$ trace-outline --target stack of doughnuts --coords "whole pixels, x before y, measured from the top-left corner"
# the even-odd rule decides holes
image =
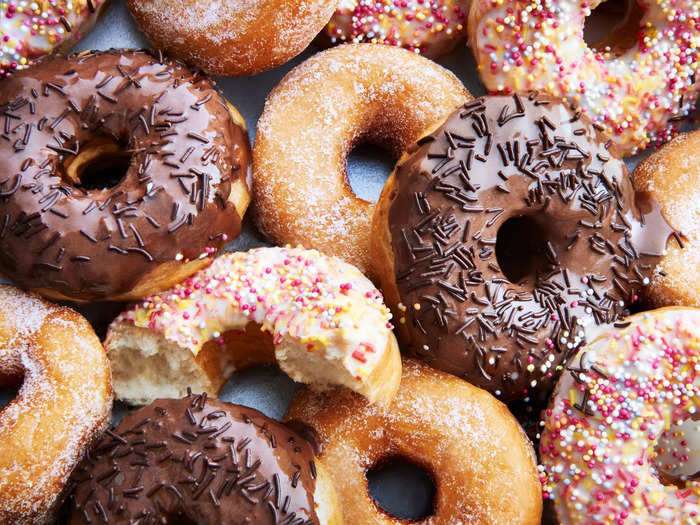
[[[614,34],[589,47],[584,37],[585,20],[601,2],[469,0],[127,1],[133,20],[157,48],[64,53],[90,29],[108,2],[0,0],[0,274],[14,285],[0,284],[0,387],[14,392],[0,411],[0,522],[25,525],[47,523],[318,525],[406,523],[379,503],[369,481],[372,473],[397,460],[423,469],[436,490],[421,523],[538,524],[700,523],[700,153],[700,135],[690,119],[700,87],[700,8],[694,0],[629,2]],[[286,63],[304,51],[307,55],[268,93],[252,146],[244,118],[210,75],[250,76]],[[243,369],[274,364],[301,387],[265,382],[292,403],[275,419],[244,405],[227,382]],[[379,145],[396,163],[376,203],[358,197],[349,183],[348,158],[356,145]],[[457,76],[432,60],[455,50],[468,38],[487,94],[474,98]],[[644,159],[623,159],[649,146],[661,146]],[[120,313],[104,325],[95,319],[106,310]],[[72,303],[81,313],[45,299]]]

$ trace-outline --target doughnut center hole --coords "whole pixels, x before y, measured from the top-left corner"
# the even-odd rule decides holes
[[[509,281],[514,284],[524,283],[524,281],[535,282],[537,274],[545,270],[550,263],[547,257],[545,247],[548,240],[547,234],[542,225],[529,215],[512,217],[505,221],[498,230],[496,242],[496,252],[497,260],[502,272]]]
[[[669,429],[663,432],[656,442],[655,449],[657,455],[654,459],[654,464],[659,473],[659,477],[662,483],[684,489],[686,482],[700,479],[700,417],[696,414],[694,418],[687,419],[681,423],[671,425]]]
[[[356,196],[369,202],[377,202],[388,177],[394,167],[395,160],[389,150],[368,142],[359,142],[350,152],[346,160],[346,170],[348,183]]]
[[[643,14],[643,10],[638,4],[636,0],[603,0],[591,13],[585,20],[583,38],[589,48],[595,52],[610,53],[609,58],[616,58],[635,46],[637,42],[637,36]]]
[[[393,517],[404,520],[420,520],[429,516],[434,513],[436,488],[432,478],[427,471],[414,463],[400,457],[392,457],[376,465],[366,473],[370,494],[379,508]]]
[[[19,388],[13,388],[5,386],[0,386],[0,411],[6,406],[14,399],[16,398],[19,391]]]
[[[74,186],[87,190],[102,190],[115,187],[124,179],[131,163],[131,154],[125,151],[121,145],[109,139],[99,139],[93,142],[81,147],[77,155],[64,164],[65,176]]]

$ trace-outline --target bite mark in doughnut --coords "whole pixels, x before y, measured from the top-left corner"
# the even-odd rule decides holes
[[[250,150],[245,126],[239,114],[220,97],[211,79],[161,55],[138,51],[84,52],[69,58],[51,58],[4,81],[0,98],[5,140],[0,140],[0,270],[17,284],[54,298],[80,301],[136,299],[171,286],[210,262],[214,254],[240,233],[241,219],[249,202],[247,182]],[[115,175],[115,181],[103,175]]]
[[[151,297],[119,316],[110,327],[105,344],[111,362],[117,399],[141,405],[158,397],[180,397],[190,385],[195,390],[216,393],[236,370],[255,364],[278,363],[293,379],[323,389],[340,383],[383,405],[388,404],[395,393],[400,379],[400,356],[389,322],[391,316],[376,288],[355,268],[335,258],[324,256],[314,250],[283,248],[261,248],[243,252],[228,253],[217,258],[211,266],[162,294]]]
[[[422,467],[431,475],[437,489],[433,513],[420,522],[426,524],[453,523],[496,524],[540,524],[542,502],[533,448],[519,425],[504,405],[485,392],[461,380],[411,360],[405,360],[399,393],[387,410],[378,409],[350,391],[341,389],[317,395],[303,388],[296,394],[285,417],[288,422],[302,422],[315,430],[321,450],[320,455],[337,489],[343,515],[353,517],[353,523],[392,525],[406,522],[389,515],[378,508],[368,491],[366,473],[377,464],[393,457],[404,458]]]
[[[112,402],[109,365],[103,347],[87,321],[72,310],[56,306],[7,285],[0,285],[0,387],[21,385],[16,398],[0,410],[0,522],[21,525],[37,525],[52,522],[70,473],[108,423]]]
[[[561,525],[581,523],[697,523],[700,518],[700,480],[663,480],[657,461],[656,442],[671,426],[700,415],[700,309],[666,308],[631,316],[616,329],[611,329],[597,338],[574,358],[559,382],[545,418],[545,426],[540,446],[545,494],[553,500]]]
[[[501,0],[473,0],[469,16],[469,39],[484,83],[491,92],[523,92],[533,89],[545,90],[582,108],[591,119],[611,136],[622,153],[631,154],[651,144],[659,144],[671,138],[677,130],[678,121],[692,113],[700,88],[700,77],[696,74],[700,63],[700,6],[696,0],[632,0],[632,8],[644,10],[630,49],[619,52],[589,49],[583,37],[585,19],[601,1],[581,2],[577,0],[547,1],[520,0],[505,2]],[[626,37],[626,31],[619,31],[610,38],[613,42]]]
[[[128,414],[117,427],[105,436],[86,460],[76,470],[71,480],[75,486],[71,499],[71,525],[102,523],[187,523],[228,525],[273,523],[335,525],[341,524],[335,492],[323,465],[315,458],[312,445],[290,429],[253,409],[209,399],[204,395],[190,395],[183,399],[159,399],[149,406]]]
[[[229,0],[214,2],[195,0],[127,0],[127,4],[138,25],[155,45],[169,54],[201,68],[211,74],[241,76],[255,74],[283,64],[303,51],[328,21],[335,7],[334,0],[261,0],[251,1]]]
[[[351,189],[346,177],[346,156],[360,142],[372,142],[386,147],[397,157],[428,128],[471,97],[453,74],[427,59],[402,49],[376,44],[349,44],[318,53],[288,74],[269,96],[258,126],[254,149],[254,192],[257,222],[261,230],[277,244],[298,244],[340,257],[372,276],[372,265],[368,254],[371,220],[374,204],[357,197]]]
[[[624,315],[643,284],[647,283],[672,231],[660,213],[658,202],[634,191],[624,163],[609,151],[610,141],[589,119],[547,96],[533,92],[527,96],[498,96],[479,98],[453,113],[439,128],[419,140],[400,161],[383,190],[374,218],[373,253],[383,290],[398,322],[397,332],[407,351],[436,367],[457,375],[509,402],[549,393],[562,366],[584,341],[586,325],[609,323]]]
[[[700,131],[695,131],[677,137],[655,152],[637,166],[632,175],[637,190],[647,192],[659,202],[667,220],[679,233],[678,239],[680,243],[672,242],[668,244],[666,252],[659,263],[650,285],[643,292],[643,299],[654,306],[689,306],[700,307]]]
[[[326,40],[331,44],[369,42],[402,47],[413,52],[419,52],[428,57],[435,58],[450,52],[466,38],[466,29],[469,0],[410,0],[399,2],[392,0],[341,0],[333,16],[325,29],[322,40]]]
[[[36,58],[55,52],[66,52],[91,29],[103,11],[109,4],[109,0],[57,0],[34,2],[23,0],[3,0],[0,21],[0,78],[8,75],[18,69],[23,69],[31,65]]]

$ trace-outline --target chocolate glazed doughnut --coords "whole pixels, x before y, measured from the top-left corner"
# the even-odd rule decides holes
[[[4,81],[0,104],[0,271],[19,285],[56,299],[87,300],[129,300],[157,292],[179,281],[211,261],[211,257],[240,232],[242,216],[249,202],[247,180],[250,152],[245,126],[238,112],[220,97],[211,80],[177,62],[142,51],[85,52],[74,57],[49,59]]]
[[[660,213],[658,203],[645,194],[635,192],[624,164],[609,151],[610,141],[590,120],[543,95],[534,94],[481,98],[454,112],[443,125],[417,142],[399,164],[383,190],[375,216],[373,256],[381,269],[381,286],[396,318],[398,334],[410,352],[438,368],[460,376],[507,401],[527,398],[535,393],[547,394],[562,366],[584,341],[586,326],[612,322],[623,316],[643,285],[647,283],[672,231]]]

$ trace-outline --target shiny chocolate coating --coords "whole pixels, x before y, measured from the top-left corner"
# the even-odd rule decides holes
[[[586,340],[586,327],[615,321],[628,313],[627,309],[650,276],[673,231],[662,216],[658,204],[646,194],[635,193],[624,163],[612,152],[610,140],[587,117],[544,95],[532,93],[523,95],[484,97],[469,103],[452,114],[440,128],[418,141],[395,171],[395,191],[390,197],[389,224],[399,305],[394,305],[400,331],[409,352],[434,366],[464,378],[506,401],[546,396],[566,362]]]
[[[50,58],[4,81],[0,99],[0,271],[22,287],[55,290],[66,296],[95,301],[126,293],[143,277],[164,262],[193,260],[216,252],[240,233],[241,218],[229,199],[232,181],[248,175],[250,151],[246,132],[234,123],[212,80],[178,62],[144,51],[114,51],[88,52],[66,58]],[[90,186],[68,175],[68,168],[84,149],[94,148],[97,143],[119,148],[104,161],[108,164],[124,158],[126,174],[111,187]]]
[[[199,525],[286,524],[308,525],[320,523],[315,511],[314,497],[316,473],[312,445],[287,427],[250,408],[208,399],[204,393],[176,400],[162,399],[127,415],[117,428],[107,434],[79,466],[71,478],[70,525],[94,523],[133,524],[195,523]]]

